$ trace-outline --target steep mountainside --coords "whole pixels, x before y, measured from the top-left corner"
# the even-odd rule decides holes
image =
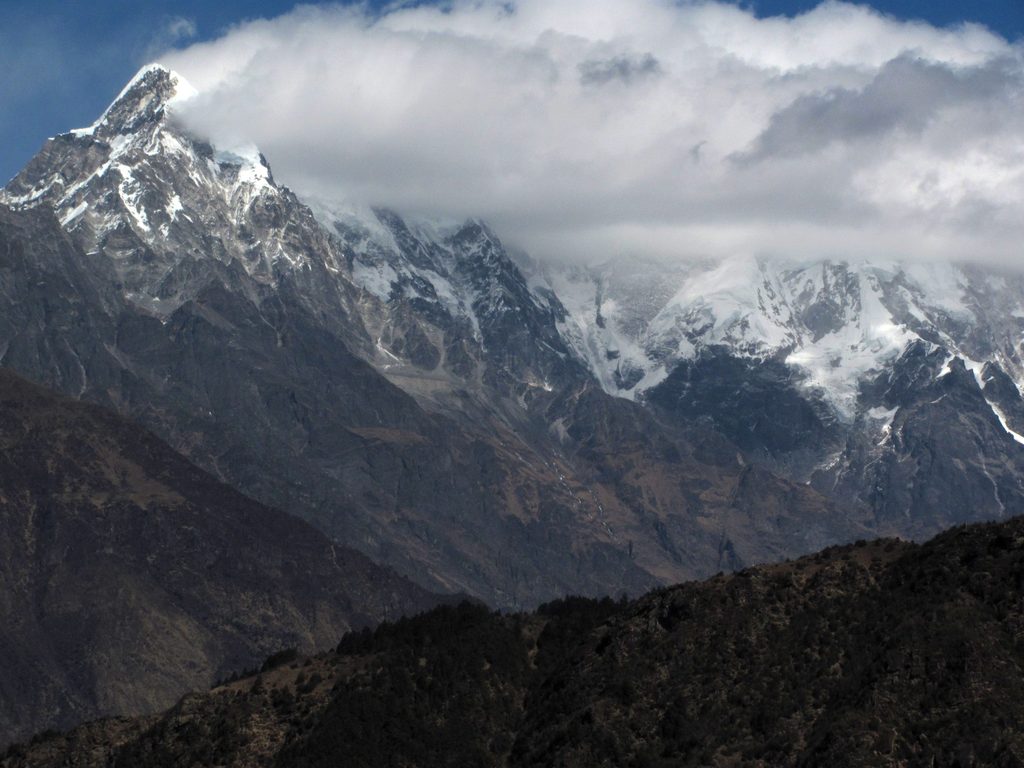
[[[9,752],[4,767],[133,765],[330,766],[343,754],[348,765],[611,766],[785,766],[1022,765],[1024,755],[1024,542],[1024,520],[951,530],[922,546],[886,540],[833,549],[803,559],[661,590],[633,602],[567,600],[542,607],[536,614],[498,615],[478,606],[449,607],[344,638],[334,654],[265,666],[263,673],[189,697],[157,718],[96,722],[65,735],[47,735]]]
[[[568,310],[565,337],[586,358],[607,392],[646,403],[668,422],[706,422],[742,448],[747,458],[793,479],[808,482],[827,495],[869,511],[879,531],[926,538],[966,514],[971,519],[999,519],[1024,512],[1020,478],[1024,468],[1022,339],[1024,335],[1024,276],[1012,270],[950,264],[846,263],[829,261],[788,265],[784,260],[744,258],[714,264],[638,265],[632,274],[617,266],[555,270],[548,278]]]
[[[103,409],[65,399],[0,369],[0,743],[46,727],[64,727],[102,715],[151,712],[168,706],[184,692],[252,664],[274,650],[295,645],[311,651],[331,646],[346,631],[429,608],[442,600],[354,551],[336,545],[303,521],[257,504],[202,472],[145,430]]]
[[[497,237],[478,221],[443,229],[410,225],[384,209],[346,217],[320,205],[316,215],[276,181],[254,148],[219,149],[188,133],[175,119],[175,108],[194,95],[175,74],[156,66],[143,69],[94,126],[53,138],[0,196],[3,363],[73,396],[106,404],[152,429],[203,468],[261,501],[299,514],[331,535],[431,587],[477,594],[497,605],[522,606],[567,593],[633,592],[739,565],[784,557],[862,535],[864,515],[839,511],[816,491],[749,466],[731,442],[707,427],[663,420],[639,405],[604,393],[560,333],[567,312],[550,290],[525,276]]]
[[[374,361],[386,377],[435,406],[464,413],[466,392],[486,401],[486,409],[519,425],[529,408],[569,382],[582,383],[591,380],[584,364],[576,358],[557,328],[567,314],[552,292],[529,283],[495,234],[478,220],[448,227],[407,222],[395,213],[384,209],[338,211],[327,205],[315,202],[313,209],[319,221],[334,235],[350,268],[351,281],[378,301],[363,304],[363,317],[380,353]]]

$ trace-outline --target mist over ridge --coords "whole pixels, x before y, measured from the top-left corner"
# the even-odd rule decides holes
[[[1013,261],[1024,235],[1017,211],[1024,198],[1024,155],[1020,151],[1024,90],[1021,47],[976,24],[944,29],[889,18],[865,6],[829,1],[800,16],[763,18],[724,3],[520,0],[514,3],[457,2],[372,12],[363,6],[301,7],[279,18],[239,24],[220,38],[160,56],[201,91],[180,114],[190,129],[220,145],[252,141],[268,156],[278,177],[302,196],[390,206],[410,216],[486,219],[506,238],[539,257],[591,262],[617,256],[717,257],[744,254],[839,258],[864,257]]]

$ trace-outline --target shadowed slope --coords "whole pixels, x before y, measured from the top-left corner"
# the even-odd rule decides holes
[[[342,753],[352,766],[736,766],[1021,765],[1024,760],[1024,552],[1024,518],[952,530],[921,546],[887,539],[832,549],[799,560],[663,589],[630,603],[571,599],[544,606],[536,614],[496,615],[479,606],[443,607],[419,617],[344,637],[336,653],[297,661],[184,700],[157,719],[98,723],[12,751],[4,767],[76,765],[95,766],[218,764],[242,766],[334,766]]]
[[[433,606],[439,599],[352,550],[337,546],[304,522],[251,501],[193,466],[150,433],[100,408],[67,400],[0,368],[0,726],[0,742],[46,726],[66,726],[103,714],[147,712],[167,706],[179,695],[287,645],[313,650],[333,644],[344,631]]]

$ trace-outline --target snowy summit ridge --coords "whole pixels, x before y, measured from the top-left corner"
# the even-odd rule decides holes
[[[191,134],[174,119],[175,110],[198,95],[185,78],[157,63],[143,66],[94,124],[51,138],[32,162],[0,192],[0,202],[15,208],[52,207],[63,227],[80,242],[86,252],[109,255],[122,279],[129,299],[164,316],[188,297],[174,287],[174,272],[194,260],[214,260],[225,265],[237,260],[251,277],[271,283],[279,265],[297,269],[308,264],[308,258],[286,235],[284,223],[268,215],[268,208],[286,207],[295,196],[275,183],[265,158],[251,145],[216,148]]]
[[[662,381],[678,361],[690,359],[709,347],[721,347],[742,358],[784,361],[801,375],[803,387],[817,391],[847,419],[856,412],[859,384],[868,373],[881,371],[915,341],[941,345],[968,361],[996,360],[1019,383],[1024,377],[1017,336],[1024,313],[1024,285],[1016,274],[997,275],[975,267],[945,263],[900,263],[889,261],[787,263],[783,260],[743,257],[717,262],[667,266],[650,263],[628,273],[620,267],[563,270],[552,273],[552,284],[571,315],[565,333],[609,393],[635,398]]]
[[[123,120],[127,116],[141,116],[151,109],[153,113],[170,113],[175,107],[197,96],[199,92],[179,74],[158,63],[154,62],[143,66],[127,84],[100,117],[91,125],[85,128],[73,129],[70,133],[81,137],[102,134],[122,133],[132,128]]]

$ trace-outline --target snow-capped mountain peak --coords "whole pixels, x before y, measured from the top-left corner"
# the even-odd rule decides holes
[[[658,385],[679,361],[695,358],[704,349],[719,347],[741,358],[782,361],[794,369],[802,386],[833,405],[839,417],[850,421],[857,413],[860,382],[870,373],[882,370],[916,339],[938,344],[966,360],[995,360],[1020,383],[1022,374],[1019,334],[1024,310],[1024,283],[1019,275],[994,276],[983,270],[949,263],[911,264],[881,261],[853,263],[824,260],[804,264],[745,256],[714,263],[648,264],[633,272],[606,267],[555,271],[551,281],[570,314],[565,333],[609,393],[633,398]],[[1000,322],[991,322],[993,313],[999,313]],[[645,309],[637,312],[638,295]],[[998,292],[998,301],[985,300]]]
[[[152,63],[145,66],[129,81],[107,109],[91,126],[72,130],[72,134],[82,137],[88,136],[103,139],[136,133],[143,122],[156,122],[182,104],[198,95],[198,91],[180,75],[158,63]]]
[[[165,316],[191,295],[183,285],[195,271],[189,264],[212,261],[226,266],[235,261],[256,281],[274,283],[279,270],[308,269],[312,260],[329,263],[335,255],[310,220],[315,246],[294,235],[284,211],[302,206],[287,189],[277,186],[265,158],[254,145],[215,147],[178,123],[175,110],[198,95],[183,77],[157,63],[142,68],[93,125],[51,138],[31,163],[0,192],[0,202],[16,208],[51,206],[62,225],[89,253],[107,255],[113,262],[129,299]]]

